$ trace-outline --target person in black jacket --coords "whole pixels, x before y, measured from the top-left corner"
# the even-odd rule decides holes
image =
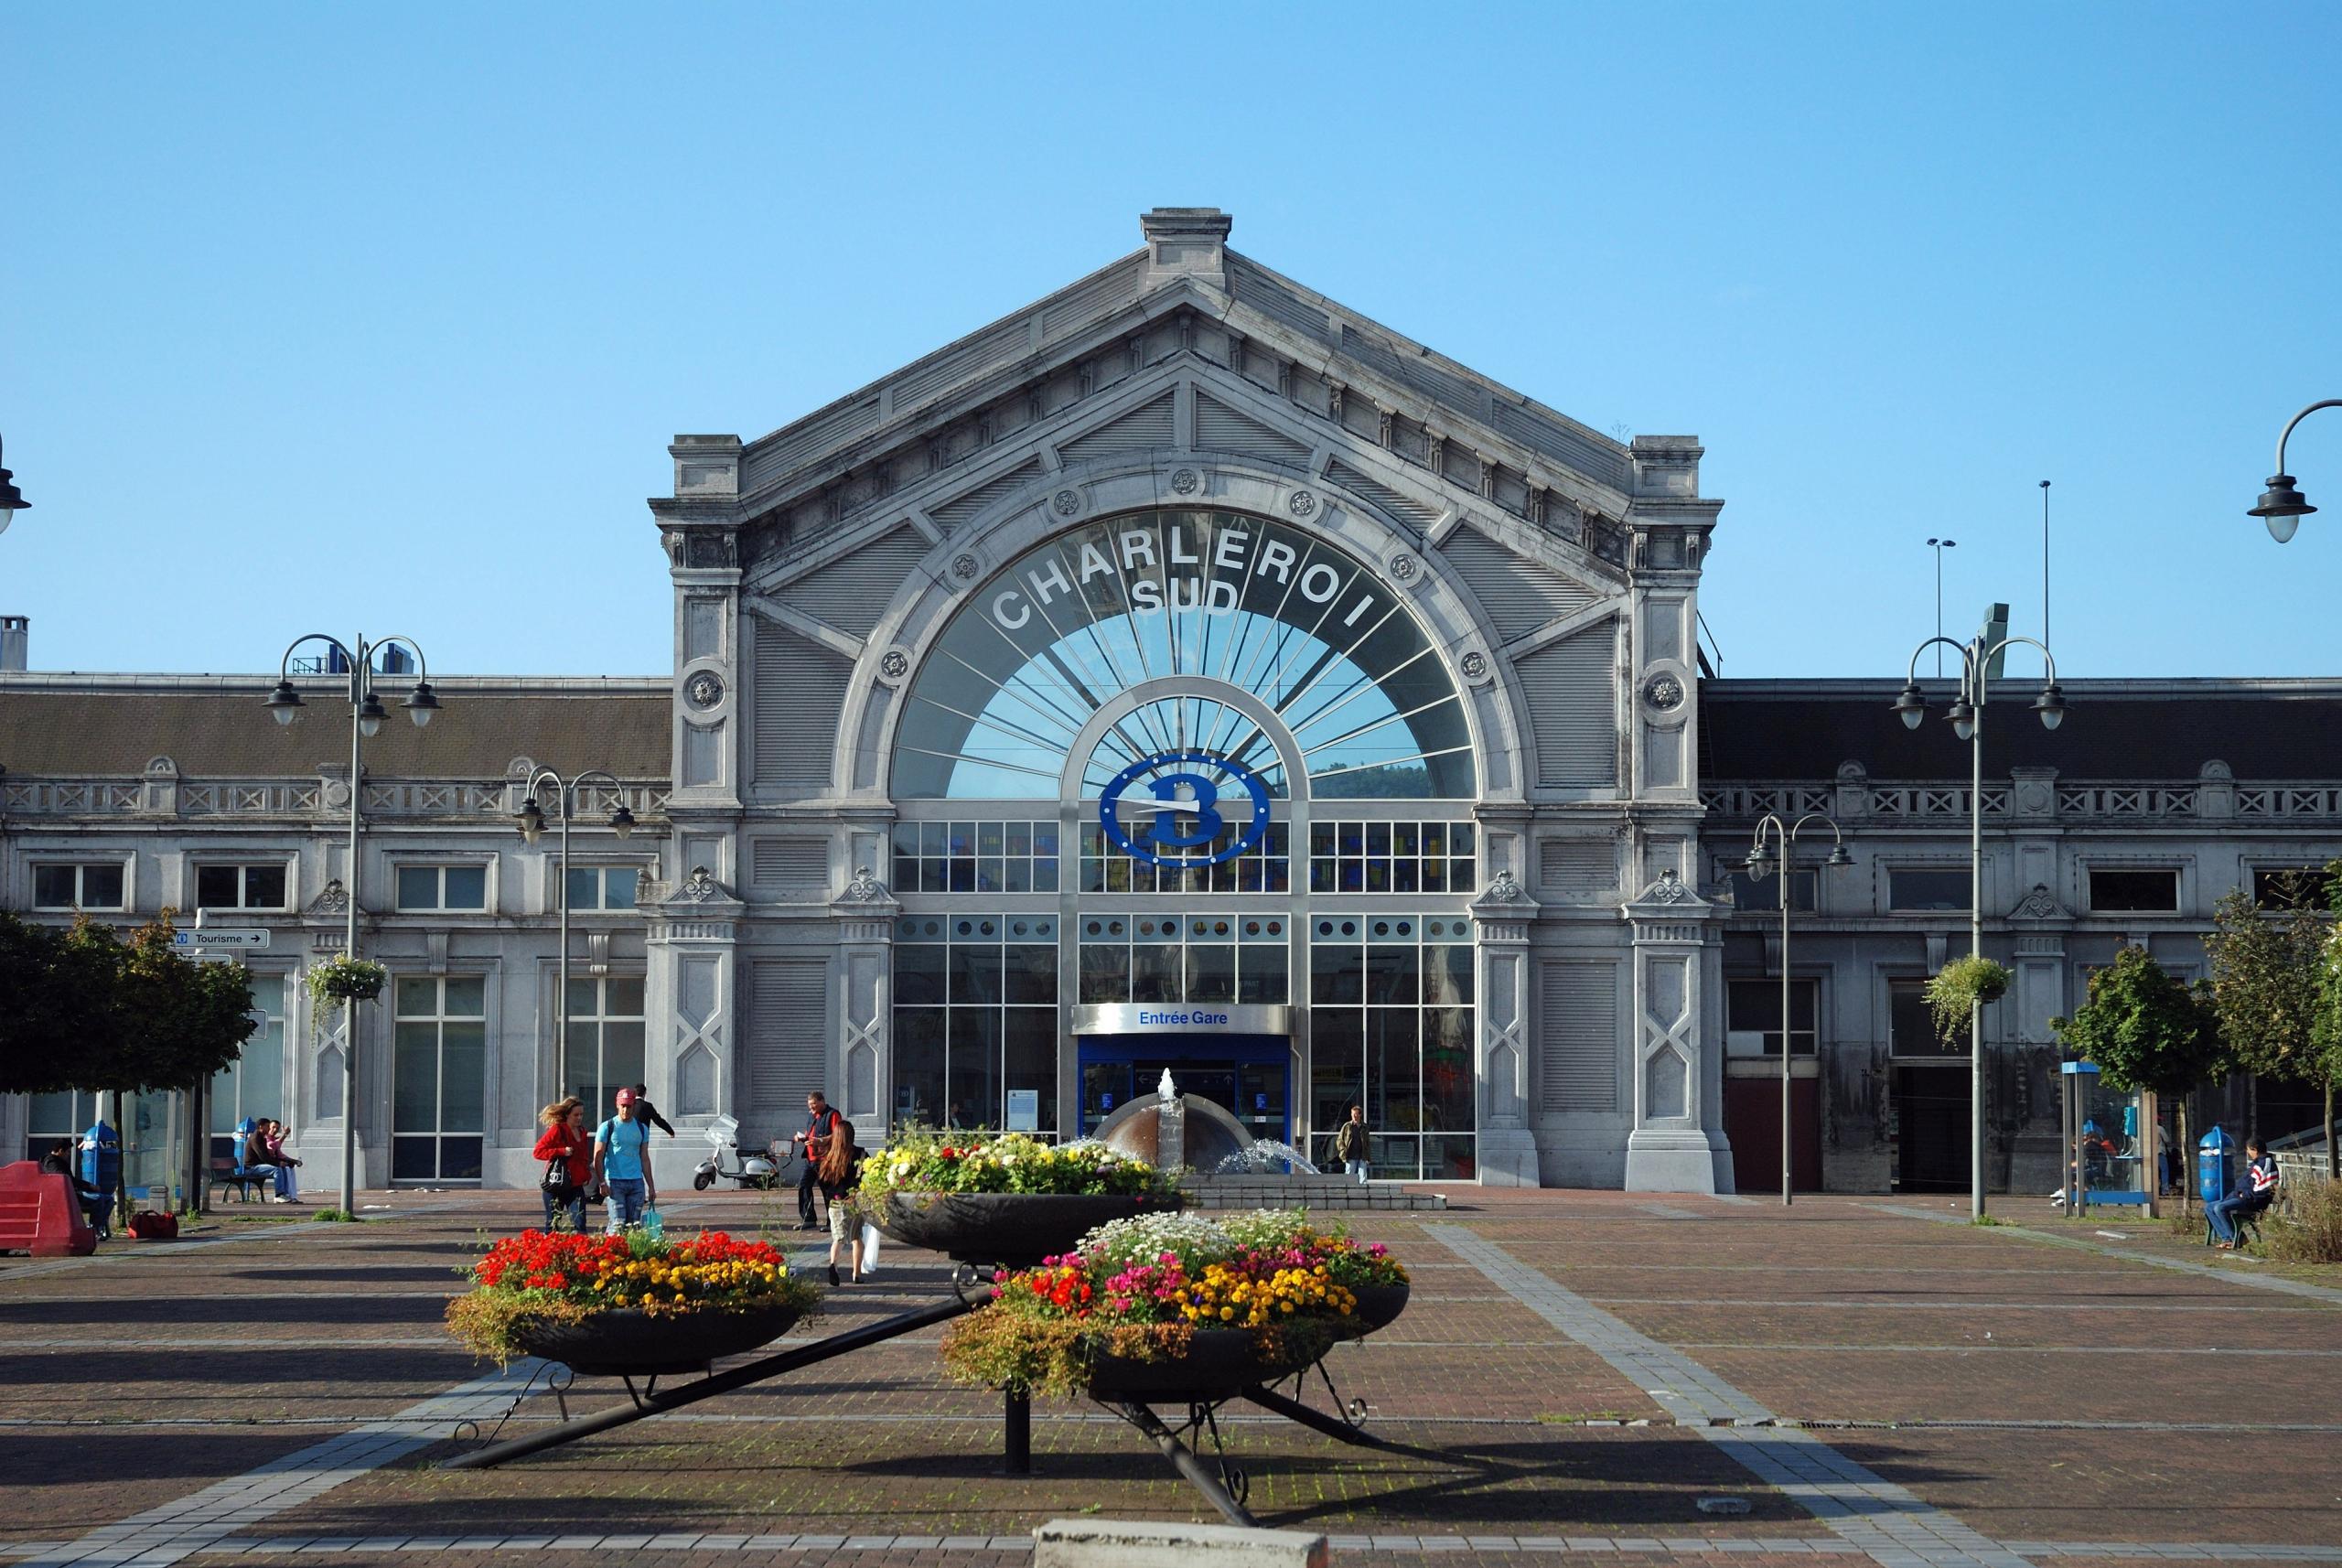
[[[57,1142],[40,1162],[43,1173],[62,1175],[67,1177],[90,1226],[102,1237],[110,1234],[108,1221],[112,1206],[111,1197],[101,1188],[88,1182],[81,1176],[73,1157],[74,1145],[69,1141]]]
[[[639,1083],[631,1087],[639,1118],[648,1125],[662,1130],[671,1138],[676,1136],[676,1131],[657,1111],[654,1104],[647,1099],[647,1085]]]
[[[808,1122],[804,1129],[791,1136],[800,1146],[805,1166],[797,1189],[801,1230],[815,1230],[821,1229],[816,1217],[814,1194],[819,1182],[819,1169],[841,1119],[835,1110],[828,1105],[824,1093],[817,1090],[807,1094]]]

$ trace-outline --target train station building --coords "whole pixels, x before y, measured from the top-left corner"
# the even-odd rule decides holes
[[[41,919],[202,908],[207,927],[268,929],[251,959],[269,1023],[214,1098],[213,1132],[247,1112],[290,1121],[315,1186],[335,1178],[342,1078],[354,1061],[365,1182],[528,1186],[538,1106],[641,1079],[686,1137],[725,1113],[761,1144],[822,1088],[865,1133],[913,1121],[1079,1137],[1167,1070],[1268,1137],[1320,1154],[1351,1103],[1364,1104],[1382,1177],[1715,1192],[1777,1180],[1783,1051],[1789,1058],[1799,1179],[1814,1188],[1966,1190],[1967,1065],[1928,1035],[1915,987],[1967,941],[1969,752],[1940,722],[1907,732],[1890,710],[1900,670],[1806,682],[1722,681],[1702,653],[1698,606],[1713,542],[1732,543],[1692,435],[1606,436],[1229,249],[1226,214],[1176,208],[1146,213],[1135,252],[766,435],[681,435],[645,540],[672,584],[673,669],[664,678],[435,678],[444,710],[428,730],[386,725],[351,779],[336,675],[305,677],[311,722],[280,730],[260,707],[269,679],[0,671],[0,901]],[[1988,949],[2019,972],[2013,998],[1990,1012],[1993,1187],[2056,1181],[2055,1044],[2047,1024],[2125,940],[2196,972],[2213,901],[2342,853],[2341,685],[2324,682],[2067,682],[2072,721],[2046,733],[2011,702],[1987,725],[1984,897]],[[1781,1018],[1775,888],[1742,867],[1758,818],[1816,810],[1840,823],[1853,866],[1793,870],[1792,1006]],[[339,946],[349,897],[392,983],[349,1044],[297,980]],[[554,834],[524,844],[512,822],[537,767],[616,776],[584,793],[563,878]],[[86,1096],[0,1107],[0,1138],[38,1142],[89,1120]],[[366,821],[359,865],[344,850],[352,789]],[[570,946],[566,994],[555,937],[565,887]],[[620,839],[604,822],[622,802],[640,825]]]

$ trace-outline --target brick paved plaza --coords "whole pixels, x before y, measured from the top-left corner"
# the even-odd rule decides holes
[[[1456,1189],[1448,1212],[1374,1214],[1358,1229],[1394,1245],[1415,1273],[1414,1303],[1394,1327],[1333,1358],[1337,1379],[1407,1455],[1346,1447],[1240,1404],[1225,1424],[1262,1524],[1326,1532],[1338,1563],[1864,1558],[1891,1565],[2037,1561],[2342,1560],[2342,1289],[2222,1261],[2148,1224],[2036,1222],[2035,1203],[2007,1206],[2028,1230],[1971,1229],[1942,1200],[1804,1198],[1788,1214],[1766,1201]],[[390,1215],[360,1227],[238,1221],[173,1247],[110,1246],[94,1260],[0,1260],[0,1473],[11,1480],[0,1558],[43,1563],[314,1562],[729,1564],[1022,1561],[1033,1525],[1063,1514],[1205,1520],[1209,1511],[1135,1434],[1094,1408],[1044,1403],[1035,1410],[1036,1477],[1000,1477],[997,1401],[943,1382],[930,1332],[489,1472],[440,1471],[457,1418],[492,1426],[527,1375],[476,1366],[443,1336],[438,1316],[478,1238],[522,1224],[530,1194],[387,1195]],[[841,1293],[815,1335],[936,1299],[946,1284],[940,1259],[895,1252],[876,1283]],[[704,1195],[671,1207],[671,1223],[752,1230],[765,1208],[754,1195]],[[555,1419],[552,1400],[529,1398],[504,1431]],[[580,1380],[574,1409],[622,1398],[615,1385]],[[1702,1499],[1745,1498],[1746,1514],[1703,1513]]]

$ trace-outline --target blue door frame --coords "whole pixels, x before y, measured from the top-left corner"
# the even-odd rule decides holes
[[[1085,1136],[1133,1096],[1152,1095],[1163,1069],[1168,1068],[1178,1089],[1212,1100],[1229,1109],[1254,1136],[1291,1144],[1293,1128],[1290,1040],[1282,1035],[1085,1035],[1079,1036],[1080,1132]]]

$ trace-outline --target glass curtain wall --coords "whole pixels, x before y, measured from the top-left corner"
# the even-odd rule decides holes
[[[567,1030],[559,1092],[576,1095],[586,1105],[589,1127],[614,1113],[615,1090],[645,1080],[644,980],[640,977],[610,976],[570,980],[567,999]]]
[[[894,955],[894,1123],[996,1129],[1005,1122],[1005,1091],[1036,1091],[1040,1129],[1057,1126],[1058,920],[1048,916],[956,915],[902,918],[897,922]]]
[[[1471,920],[1457,917],[1407,915],[1317,915],[1310,926],[1311,1102],[1318,1163],[1331,1163],[1331,1137],[1353,1104],[1362,1104],[1372,1136],[1371,1174],[1380,1178],[1470,1180],[1477,1176],[1475,1153],[1476,1100],[1473,1055],[1474,972]]]
[[[476,1182],[481,1177],[484,1137],[485,980],[476,977],[401,977],[394,980],[392,1180],[400,1183]]]

